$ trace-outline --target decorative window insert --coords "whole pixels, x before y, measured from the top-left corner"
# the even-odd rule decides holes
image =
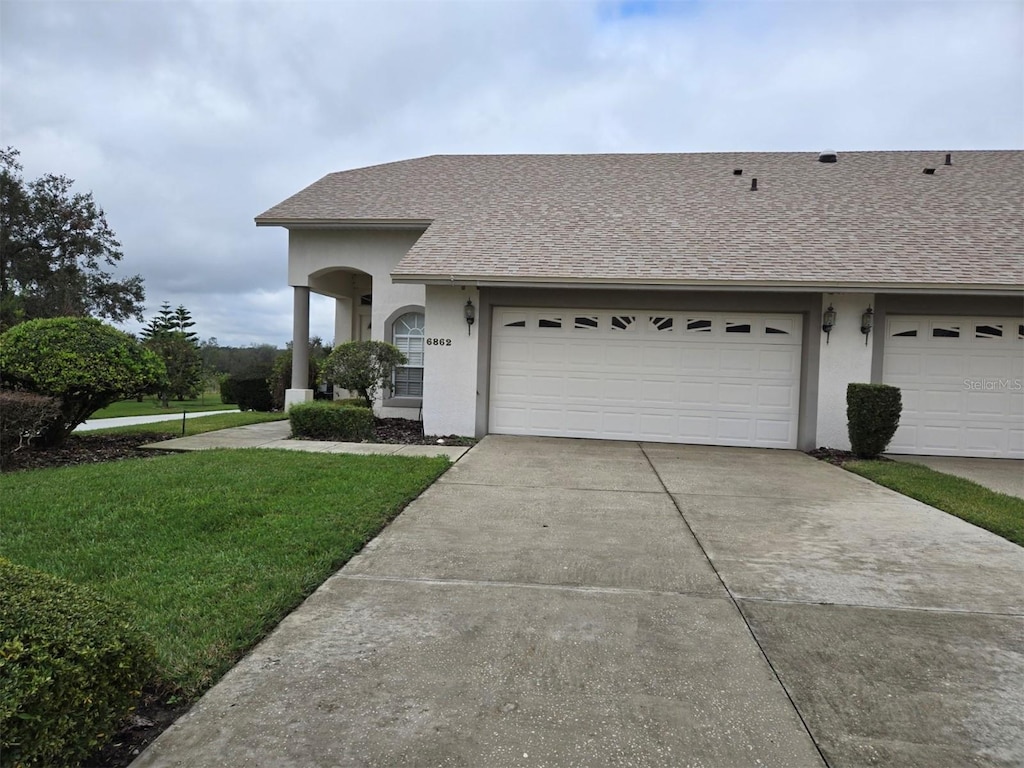
[[[546,329],[559,329],[563,327],[563,320],[561,316],[545,315],[540,315],[538,322],[538,327]]]
[[[960,338],[960,325],[939,326],[937,325],[932,327],[932,338]]]
[[[1024,324],[1020,324],[1019,326],[1018,324],[1018,340],[1024,340]]]
[[[735,321],[725,321],[725,333],[738,333],[747,334],[751,333],[751,326],[749,322]]]
[[[708,319],[687,319],[686,324],[686,329],[688,332],[703,333],[710,333],[712,329],[712,320]]]
[[[408,359],[407,365],[396,367],[391,394],[395,397],[423,397],[423,370],[425,318],[423,313],[411,312],[402,315],[394,322],[392,335],[393,343]]]
[[[674,317],[653,316],[649,316],[649,323],[651,330],[658,332],[671,332],[674,328]]]
[[[999,339],[1003,338],[1003,326],[1000,324],[977,324],[975,327],[975,338],[980,339]]]
[[[781,328],[769,324],[765,326],[765,334],[773,334],[790,335],[790,331],[783,328]]]
[[[913,321],[907,321],[891,320],[889,327],[889,333],[891,337],[910,338],[917,338],[919,329],[918,323]]]
[[[613,331],[618,330],[630,330],[635,328],[636,316],[630,316],[616,315],[611,317],[611,328]]]
[[[576,316],[574,319],[574,328],[584,330],[597,330],[599,327],[599,318],[596,316]]]
[[[512,320],[508,322],[504,323],[504,327],[510,327],[525,328],[526,324],[526,319],[520,319],[518,320]]]

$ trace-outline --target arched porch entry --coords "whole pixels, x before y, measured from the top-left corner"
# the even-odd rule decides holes
[[[293,313],[293,351],[291,388],[286,391],[285,402],[286,409],[295,403],[313,400],[312,383],[308,381],[308,343],[310,328],[310,296],[312,292],[335,300],[334,345],[353,340],[371,339],[372,326],[373,276],[361,270],[347,267],[332,267],[308,274],[307,285],[293,285],[294,296]]]

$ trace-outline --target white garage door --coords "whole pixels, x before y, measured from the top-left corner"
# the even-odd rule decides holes
[[[891,316],[887,323],[882,381],[902,389],[903,410],[900,426],[890,446],[891,452],[936,455],[1024,458],[1024,328],[1017,319],[923,316]]]
[[[494,318],[490,404],[490,431],[495,433],[787,448],[796,448],[801,346],[801,318],[797,315],[723,313],[496,308]]]

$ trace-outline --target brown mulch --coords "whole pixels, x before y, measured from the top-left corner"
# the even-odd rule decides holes
[[[173,438],[175,434],[152,432],[146,433],[111,435],[80,434],[71,436],[63,446],[49,449],[27,449],[16,452],[3,463],[3,472],[100,463],[130,458],[151,457],[173,453],[159,450],[142,450],[140,446]],[[145,690],[136,711],[109,743],[90,759],[82,763],[82,768],[125,768],[161,733],[190,708],[191,703],[182,703],[166,692]],[[403,419],[376,419],[375,442],[394,444],[421,444],[472,445],[476,440],[458,436],[424,436],[420,422]]]
[[[850,451],[821,447],[810,451],[807,451],[808,455],[820,460],[825,461],[834,465],[841,467],[850,462],[863,460]],[[883,456],[878,456],[874,460],[883,461],[891,460]]]

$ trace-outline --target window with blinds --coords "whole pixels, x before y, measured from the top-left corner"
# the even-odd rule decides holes
[[[394,397],[423,397],[423,373],[425,317],[423,313],[411,312],[399,317],[393,324],[393,344],[408,358],[408,364],[396,368],[394,376],[392,392]]]

